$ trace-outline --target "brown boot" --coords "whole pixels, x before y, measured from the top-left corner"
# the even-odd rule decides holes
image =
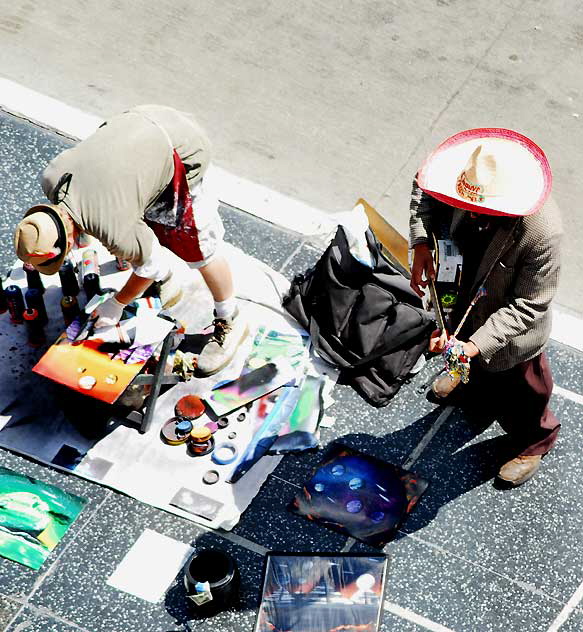
[[[498,474],[498,478],[506,484],[515,487],[521,485],[534,476],[540,466],[542,455],[530,455],[526,456],[522,455],[515,458],[503,465]]]
[[[449,396],[460,383],[461,381],[459,377],[455,378],[447,374],[445,374],[435,379],[431,386],[431,390],[436,399],[441,400]]]

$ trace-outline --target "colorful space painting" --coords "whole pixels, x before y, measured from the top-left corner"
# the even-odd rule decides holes
[[[373,546],[382,547],[390,540],[405,517],[412,510],[429,484],[411,472],[335,442],[329,449],[324,458],[314,471],[310,480],[305,483],[301,491],[293,500],[289,507],[291,511],[346,535],[351,536]]]
[[[261,602],[254,632],[332,632],[343,631],[374,632],[378,630],[382,609],[387,561],[385,555],[321,554],[280,555],[268,553]]]
[[[0,467],[0,555],[4,557],[35,569],[39,568],[83,509],[86,500],[63,491],[58,488],[12,471],[6,468]]]

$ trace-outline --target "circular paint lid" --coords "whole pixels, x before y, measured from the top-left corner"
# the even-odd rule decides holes
[[[205,405],[201,399],[201,398],[195,395],[186,395],[179,399],[175,406],[175,414],[188,419],[195,419],[201,416],[205,410]]]
[[[203,479],[202,479],[205,484],[210,485],[217,483],[220,477],[218,472],[215,470],[209,470],[203,475]]]
[[[211,430],[205,426],[198,427],[194,427],[190,433],[190,440],[197,443],[202,443],[207,441],[211,438],[212,434]]]
[[[184,443],[188,440],[189,434],[192,429],[192,423],[188,420],[178,417],[173,417],[165,422],[161,430],[161,438],[167,443],[171,445],[179,445]]]

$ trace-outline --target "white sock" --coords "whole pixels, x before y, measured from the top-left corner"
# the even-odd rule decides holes
[[[226,319],[230,318],[235,312],[237,308],[237,302],[235,296],[231,296],[231,297],[223,301],[215,301],[214,304],[215,313],[217,318]]]

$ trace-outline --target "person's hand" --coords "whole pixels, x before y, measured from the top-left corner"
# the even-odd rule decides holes
[[[429,278],[435,280],[435,271],[433,263],[433,257],[428,245],[423,243],[414,246],[414,250],[413,261],[411,271],[411,278],[410,285],[417,295],[423,298],[423,293],[422,288],[427,287]]]
[[[97,319],[95,323],[95,329],[116,325],[120,319],[125,305],[121,303],[113,296],[111,296],[97,307],[91,314],[91,318]]]
[[[440,353],[444,350],[449,338],[448,332],[445,330],[436,329],[431,333],[430,337],[428,350],[432,353]]]
[[[462,342],[464,354],[469,358],[472,358],[480,354],[479,348],[471,341],[467,342]]]

